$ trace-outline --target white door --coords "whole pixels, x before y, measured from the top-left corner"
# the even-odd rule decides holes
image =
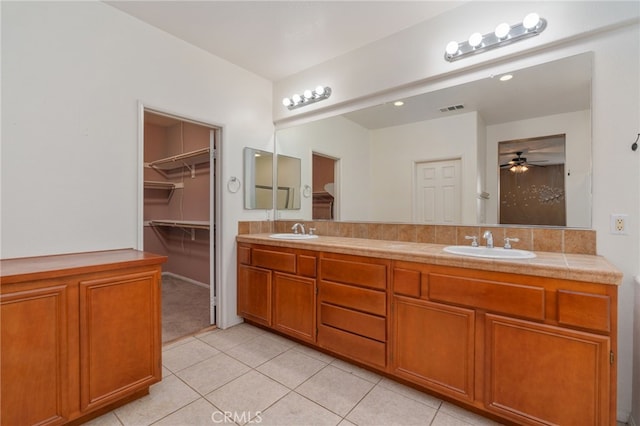
[[[415,164],[416,182],[414,200],[416,221],[422,223],[445,224],[461,223],[461,159],[456,159],[448,160],[421,162]]]

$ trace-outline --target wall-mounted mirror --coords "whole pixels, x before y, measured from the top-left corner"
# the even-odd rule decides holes
[[[301,208],[301,197],[300,193],[301,183],[301,162],[300,158],[283,155],[277,155],[277,182],[276,201],[278,210],[297,210]]]
[[[244,188],[244,205],[245,209],[266,209],[268,210],[273,208],[273,154],[269,152],[250,148],[244,148],[244,179],[245,183]]]
[[[566,203],[566,226],[584,228],[591,227],[591,85],[592,53],[585,53],[530,67],[510,71],[512,79],[501,81],[502,74],[404,99],[401,107],[392,102],[292,127],[279,129],[276,133],[276,151],[280,154],[298,157],[301,161],[303,185],[312,182],[312,153],[319,153],[339,160],[338,219],[345,221],[378,221],[408,223],[498,224],[500,220],[500,173],[499,142],[533,139],[553,135],[565,135],[564,179]],[[312,218],[312,201],[304,198],[297,218],[308,220]],[[449,190],[447,179],[454,178],[456,190]],[[534,224],[516,218],[518,224]],[[544,152],[535,155],[544,161]]]

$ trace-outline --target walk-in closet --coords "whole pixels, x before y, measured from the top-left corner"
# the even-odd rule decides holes
[[[215,256],[214,251],[214,212],[213,193],[215,174],[215,151],[219,130],[202,124],[152,111],[144,110],[144,231],[143,238],[144,250],[167,256],[169,260],[163,265],[162,284],[162,339],[164,343],[195,333],[212,325],[215,318],[213,303],[214,297],[213,269]]]

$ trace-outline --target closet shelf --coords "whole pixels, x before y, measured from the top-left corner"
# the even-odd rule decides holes
[[[197,150],[180,154],[173,156],[156,160],[146,164],[150,167],[154,169],[165,173],[169,173],[178,169],[184,166],[188,167],[193,173],[193,167],[198,164],[206,163],[210,161],[210,148],[207,147]]]
[[[167,191],[166,198],[167,203],[171,198],[176,188],[177,189],[184,189],[184,183],[177,183],[162,181],[144,181],[144,189]]]
[[[165,220],[155,219],[148,222],[150,226],[172,227],[176,227],[186,229],[197,229],[210,230],[210,221],[181,220]]]
[[[170,190],[171,191],[175,189],[184,189],[184,183],[179,183],[160,181],[144,181],[144,189]]]
[[[195,241],[196,237],[196,230],[210,230],[210,221],[180,220],[150,220],[148,222],[149,226],[154,227],[166,227],[177,228],[191,236],[191,240]]]

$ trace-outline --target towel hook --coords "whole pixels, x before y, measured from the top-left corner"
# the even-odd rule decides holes
[[[640,138],[640,134],[639,132],[635,141],[632,145],[631,147],[632,151],[636,151],[638,148],[638,141]]]

